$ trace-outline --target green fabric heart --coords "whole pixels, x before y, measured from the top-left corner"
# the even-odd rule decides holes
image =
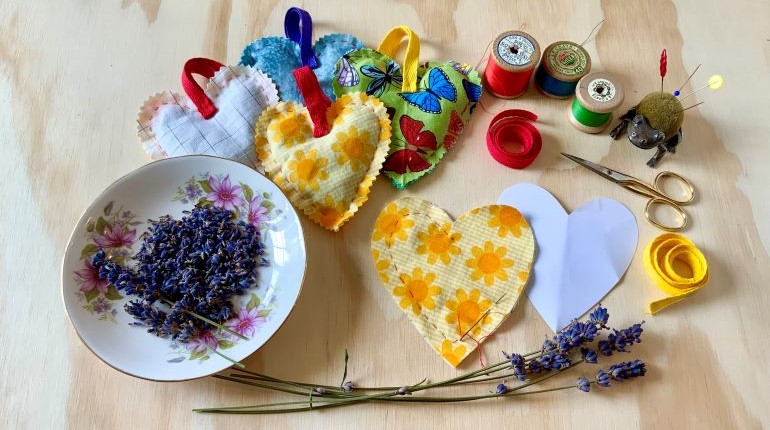
[[[364,92],[379,98],[387,108],[391,118],[393,129],[389,153],[382,170],[396,188],[403,189],[432,171],[462,131],[481,95],[481,80],[476,70],[468,65],[452,62],[429,62],[418,67],[419,41],[410,29],[396,26],[383,41],[377,51],[369,49],[354,50],[343,56],[337,64],[333,86],[336,97],[349,92]],[[405,34],[410,37],[403,69],[385,52],[398,46],[399,41]],[[389,38],[396,43],[383,50]]]

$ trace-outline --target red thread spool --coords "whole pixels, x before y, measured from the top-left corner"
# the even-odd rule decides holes
[[[533,37],[526,33],[519,31],[509,31],[498,35],[493,44],[492,55],[490,55],[484,72],[485,88],[497,97],[507,99],[516,98],[525,92],[529,85],[531,77],[540,58],[540,47]]]
[[[532,164],[539,154],[542,147],[542,139],[538,129],[531,123],[537,120],[537,115],[525,110],[512,109],[500,112],[491,121],[486,135],[488,151],[494,159],[505,166],[517,169],[522,169]],[[506,142],[519,144],[522,148],[519,152],[512,152],[504,146]]]

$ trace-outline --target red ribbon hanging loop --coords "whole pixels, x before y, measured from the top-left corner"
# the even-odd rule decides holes
[[[188,97],[196,107],[201,115],[205,119],[209,119],[217,113],[218,109],[205,93],[201,87],[195,80],[192,75],[197,74],[209,79],[211,79],[219,69],[225,66],[215,60],[204,58],[191,58],[185,64],[181,76],[181,82],[184,90]]]

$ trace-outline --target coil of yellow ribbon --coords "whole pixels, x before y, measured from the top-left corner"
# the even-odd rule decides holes
[[[699,249],[687,237],[674,233],[664,233],[653,239],[646,247],[643,255],[645,268],[657,286],[666,293],[669,297],[651,302],[649,306],[649,312],[653,314],[693,294],[705,285],[709,279],[708,263]]]

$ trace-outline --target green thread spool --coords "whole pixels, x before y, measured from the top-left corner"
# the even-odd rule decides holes
[[[568,113],[570,121],[576,128],[584,132],[593,134],[603,132],[611,122],[613,112],[623,103],[624,97],[623,89],[618,80],[611,75],[603,72],[593,72],[580,79],[576,88],[576,96]]]

